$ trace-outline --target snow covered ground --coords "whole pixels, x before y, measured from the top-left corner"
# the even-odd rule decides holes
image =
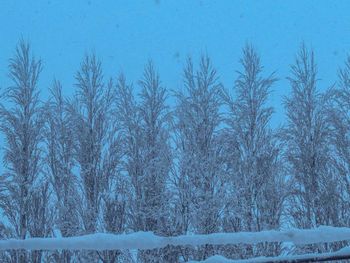
[[[146,249],[161,248],[170,245],[190,245],[195,246],[207,244],[221,245],[228,244],[237,244],[241,243],[252,244],[260,242],[291,242],[295,244],[309,244],[323,242],[332,242],[350,240],[350,228],[339,228],[327,226],[323,226],[316,229],[308,230],[300,230],[296,229],[278,232],[273,230],[269,231],[256,232],[224,233],[216,233],[205,235],[194,235],[170,237],[162,237],[154,235],[152,232],[138,232],[130,234],[126,234],[118,235],[101,233],[75,237],[65,238],[32,238],[24,240],[18,240],[12,239],[0,241],[0,250],[13,249],[40,249],[47,250],[64,249],[79,250],[83,249],[98,250],[131,249]]]

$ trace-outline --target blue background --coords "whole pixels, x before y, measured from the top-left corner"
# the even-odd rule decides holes
[[[228,0],[224,1],[204,0],[137,0],[100,1],[94,0],[48,1],[10,1],[0,0],[0,89],[11,85],[7,77],[8,60],[14,53],[15,46],[21,37],[30,42],[35,55],[42,58],[44,69],[40,77],[39,87],[42,91],[42,100],[46,99],[48,94],[47,89],[51,84],[54,77],[61,81],[66,95],[71,95],[74,89],[74,75],[84,54],[92,51],[102,58],[105,80],[111,76],[116,77],[122,70],[126,75],[127,79],[136,83],[141,76],[144,65],[149,58],[153,59],[164,85],[169,89],[177,89],[182,87],[182,69],[187,55],[192,55],[196,61],[202,53],[208,53],[217,69],[221,81],[226,88],[232,88],[236,75],[235,70],[240,69],[238,61],[244,44],[249,41],[258,48],[266,73],[276,70],[280,81],[276,84],[269,103],[274,106],[276,112],[272,120],[273,128],[283,122],[284,111],[281,102],[283,95],[287,95],[290,89],[288,81],[284,78],[289,74],[289,67],[294,61],[295,55],[302,41],[315,50],[315,57],[319,67],[319,89],[324,90],[337,81],[337,70],[343,63],[350,50],[350,1],[294,1],[248,1]]]

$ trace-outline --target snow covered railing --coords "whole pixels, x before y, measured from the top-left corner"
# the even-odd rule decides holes
[[[236,260],[228,259],[224,257],[217,255],[211,257],[206,260],[202,261],[190,261],[187,263],[292,263],[290,262],[296,263],[300,263],[321,262],[339,260],[350,259],[350,247],[346,247],[339,250],[340,251],[319,254],[315,253],[314,254],[296,255],[281,256],[273,257],[266,257],[252,258],[240,260]]]
[[[156,236],[151,232],[138,232],[130,234],[123,234],[119,235],[99,233],[95,234],[65,238],[31,238],[24,240],[9,239],[7,240],[0,240],[0,250],[15,249],[48,250],[64,249],[75,250],[106,250],[129,249],[147,249],[162,248],[168,245],[181,246],[189,245],[194,246],[209,244],[215,245],[238,244],[252,244],[262,242],[291,242],[295,244],[308,244],[324,242],[333,242],[350,240],[350,228],[339,228],[327,226],[323,226],[316,229],[308,230],[302,230],[296,229],[285,231],[274,231],[274,230],[258,232],[218,233],[203,235],[191,235],[167,237]]]

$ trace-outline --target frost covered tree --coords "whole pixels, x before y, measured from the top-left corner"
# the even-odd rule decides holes
[[[75,105],[70,107],[70,111],[75,124],[75,138],[76,140],[75,151],[76,160],[79,165],[80,171],[80,178],[82,182],[82,192],[84,201],[83,206],[80,210],[82,216],[84,231],[86,233],[93,233],[97,231],[99,215],[99,207],[102,189],[102,185],[104,175],[103,166],[103,155],[107,145],[108,134],[110,130],[109,108],[110,106],[110,87],[104,87],[101,63],[94,55],[86,55],[82,61],[80,69],[75,76],[77,91],[75,95]]]
[[[46,180],[41,182],[37,185],[35,190],[32,194],[31,204],[29,208],[28,219],[28,230],[31,238],[40,237],[52,237],[54,228],[53,221],[53,210],[51,202],[51,192],[49,182]],[[45,252],[45,254],[40,250],[32,250],[30,257],[30,262],[35,262],[39,263],[48,258],[50,254],[49,252]]]
[[[106,140],[107,145],[103,154],[103,173],[101,202],[102,212],[102,217],[101,224],[105,232],[109,233],[120,234],[125,232],[127,228],[128,210],[128,197],[130,189],[126,176],[122,173],[124,152],[122,139],[119,133],[120,129],[120,124],[118,118],[114,112],[113,108],[115,105],[115,92],[112,91],[113,83],[110,79],[108,86],[110,91],[107,103],[109,104],[108,109],[108,113],[110,116],[110,120],[109,131]],[[104,251],[101,253],[98,252],[100,259],[104,262],[119,262],[130,261],[130,254],[126,251],[115,250],[113,251]]]
[[[186,66],[184,70],[184,91],[176,94],[178,101],[175,112],[175,122],[174,131],[176,135],[176,146],[178,150],[178,155],[175,185],[177,189],[177,197],[178,201],[176,210],[178,221],[179,232],[182,234],[194,233],[199,234],[207,234],[219,231],[220,212],[222,211],[224,187],[222,177],[222,163],[220,160],[220,151],[221,147],[218,141],[217,134],[221,119],[219,111],[221,103],[220,95],[221,84],[218,79],[216,72],[208,56],[202,56],[199,64],[199,68],[197,72],[194,71],[192,60],[189,58]],[[182,256],[184,260],[192,259],[203,260],[216,253],[212,245],[205,245],[193,251],[184,248],[182,251]]]
[[[292,87],[291,95],[284,101],[287,117],[287,122],[285,126],[282,130],[282,139],[285,145],[285,151],[284,155],[287,165],[289,175],[292,176],[294,188],[291,191],[290,199],[288,197],[287,212],[291,219],[291,224],[295,227],[303,229],[313,228],[322,225],[334,225],[333,215],[337,213],[337,177],[334,171],[333,159],[331,153],[330,126],[327,120],[326,107],[327,97],[320,93],[317,87],[317,68],[314,59],[314,55],[313,51],[308,51],[304,44],[303,44],[298,53],[295,64],[291,66],[291,77],[288,78]],[[310,246],[309,249],[316,250],[315,246]]]
[[[128,217],[127,218],[128,222],[127,227],[127,231],[137,231],[141,228],[143,228],[143,215],[141,211],[142,193],[142,184],[140,181],[142,177],[144,166],[142,158],[142,133],[140,125],[141,120],[136,101],[134,97],[132,85],[126,83],[126,80],[123,74],[120,75],[115,86],[115,104],[114,113],[118,121],[119,127],[118,132],[121,138],[123,153],[122,173],[125,179],[125,183],[129,185],[123,198],[126,198],[128,207],[127,213]]]
[[[47,120],[44,132],[45,142],[46,147],[45,160],[46,173],[51,184],[54,194],[53,199],[55,203],[55,227],[59,230],[62,237],[76,236],[81,231],[78,210],[80,199],[78,195],[77,180],[76,176],[73,172],[75,163],[74,156],[74,124],[67,111],[67,104],[63,96],[61,82],[54,80],[53,86],[50,90],[51,94],[51,98],[46,108]],[[72,253],[69,251],[62,251],[62,253],[55,253],[52,257],[58,262],[71,262]]]
[[[94,54],[90,55],[86,55],[80,65],[80,68],[75,76],[77,89],[73,99],[67,108],[70,116],[74,123],[74,153],[76,164],[77,162],[79,185],[78,192],[81,199],[77,208],[79,212],[81,223],[82,233],[87,234],[105,230],[102,222],[102,216],[101,210],[103,209],[101,201],[103,196],[104,188],[108,175],[109,171],[105,169],[107,165],[105,157],[110,145],[110,134],[112,131],[110,114],[112,97],[111,92],[112,87],[110,81],[107,86],[104,85],[101,62]],[[96,261],[100,253],[91,253],[89,252],[82,255],[84,261]]]
[[[227,194],[225,210],[223,218],[223,230],[229,232],[237,232],[244,231],[251,232],[274,229],[279,230],[284,198],[283,179],[281,171],[281,161],[279,157],[279,149],[274,135],[268,124],[274,109],[266,105],[272,86],[277,80],[273,73],[265,77],[262,72],[263,70],[258,53],[252,45],[248,44],[243,49],[242,56],[239,61],[242,67],[242,71],[237,71],[238,77],[234,86],[234,98],[228,90],[223,90],[223,98],[228,111],[225,120],[227,126],[221,134],[223,147],[225,154],[226,171],[229,176],[229,190]],[[239,246],[235,249],[231,247],[231,251],[224,253],[231,257],[243,257],[262,256],[273,256],[279,253],[279,244],[260,244],[256,246]]]
[[[128,198],[130,188],[125,177],[121,172],[121,168],[115,166],[119,166],[121,161],[118,157],[122,150],[119,146],[119,142],[116,141],[110,146],[119,147],[115,148],[111,147],[106,154],[118,154],[111,158],[108,155],[109,160],[107,165],[105,162],[105,168],[107,169],[104,181],[107,183],[104,183],[101,203],[102,211],[102,224],[104,231],[108,233],[119,234],[125,233],[127,228],[128,210]],[[98,252],[99,258],[104,262],[126,262],[130,261],[130,255],[128,251],[118,250],[107,250],[109,251]]]
[[[169,235],[169,225],[167,221],[170,216],[169,197],[167,185],[172,162],[171,150],[169,141],[170,137],[169,130],[169,110],[166,104],[167,92],[160,80],[159,75],[156,71],[152,62],[150,60],[145,67],[143,77],[139,82],[141,88],[139,109],[140,113],[142,134],[143,136],[143,151],[144,173],[141,179],[143,191],[141,202],[143,217],[143,226],[138,230],[147,231],[152,231],[158,235]],[[145,251],[142,256],[145,262],[160,261],[165,261],[161,257],[160,251]]]
[[[34,236],[46,237],[51,230],[46,229],[46,207],[42,207],[48,203],[47,194],[44,184],[39,182],[44,180],[41,173],[42,149],[41,144],[43,140],[42,135],[44,122],[41,116],[41,107],[39,99],[38,81],[41,70],[41,60],[36,60],[31,54],[29,45],[22,40],[17,44],[15,56],[10,60],[9,69],[9,76],[13,85],[6,89],[2,95],[3,101],[0,107],[0,115],[1,119],[0,128],[5,138],[4,152],[3,161],[6,171],[3,175],[3,186],[4,191],[1,197],[0,205],[13,230],[13,237],[23,239]],[[36,262],[40,262],[41,252],[32,251],[32,254],[22,250],[17,252],[16,257],[19,262],[28,262],[31,255]],[[39,230],[38,227],[45,227]]]
[[[131,85],[127,85],[123,74],[119,77],[116,89],[117,98],[116,101],[116,113],[118,117],[121,129],[120,133],[125,150],[124,169],[129,178],[132,188],[130,199],[130,228],[134,231],[152,231],[159,235],[168,235],[167,220],[169,216],[169,196],[166,188],[172,160],[169,142],[169,132],[167,124],[169,116],[167,106],[165,105],[166,95],[166,90],[161,84],[158,74],[155,70],[151,60],[145,68],[142,80],[139,82],[141,89],[139,104],[136,102]],[[139,251],[138,260],[143,262],[162,261],[165,250],[155,250]]]
[[[348,57],[343,68],[340,69],[338,75],[338,82],[335,88],[329,89],[328,94],[332,99],[328,106],[328,119],[331,125],[332,133],[331,140],[334,147],[335,160],[336,171],[339,177],[338,187],[340,187],[337,191],[337,197],[341,199],[339,206],[335,207],[338,212],[337,214],[333,214],[334,218],[332,219],[334,226],[350,226],[349,216],[348,212],[350,207],[350,182],[349,178],[350,170],[350,133],[349,135],[350,120],[350,57]]]

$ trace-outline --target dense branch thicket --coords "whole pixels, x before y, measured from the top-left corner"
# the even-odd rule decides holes
[[[67,237],[100,232],[117,234],[141,231],[151,231],[160,236],[168,236],[286,229],[291,226],[304,229],[314,228],[322,225],[350,227],[350,56],[339,72],[338,81],[334,86],[321,88],[313,52],[303,44],[298,52],[288,78],[291,91],[282,101],[286,112],[285,120],[278,129],[271,129],[270,122],[274,109],[267,103],[277,80],[276,73],[266,74],[256,48],[249,44],[243,48],[239,67],[231,87],[224,87],[208,55],[203,55],[197,63],[188,57],[183,72],[183,88],[173,91],[164,86],[153,62],[147,62],[140,80],[136,81],[138,94],[123,74],[106,80],[100,60],[93,54],[85,55],[75,76],[75,94],[70,98],[64,97],[62,84],[55,79],[50,88],[50,96],[45,102],[40,99],[38,82],[42,68],[41,61],[32,56],[29,44],[20,41],[9,63],[9,77],[13,85],[2,91],[0,110],[0,129],[4,137],[3,158],[4,171],[0,178],[0,205],[3,217],[0,234],[1,238]],[[322,243],[314,245],[285,247],[281,242],[247,245],[233,245],[169,246],[159,249],[131,251],[127,250],[101,251],[29,251],[21,250],[0,252],[0,262],[182,262],[192,260],[203,260],[216,254],[235,259],[265,256],[279,256],[285,249],[292,253],[327,252],[344,247],[344,243]],[[169,100],[176,103],[170,108]]]

